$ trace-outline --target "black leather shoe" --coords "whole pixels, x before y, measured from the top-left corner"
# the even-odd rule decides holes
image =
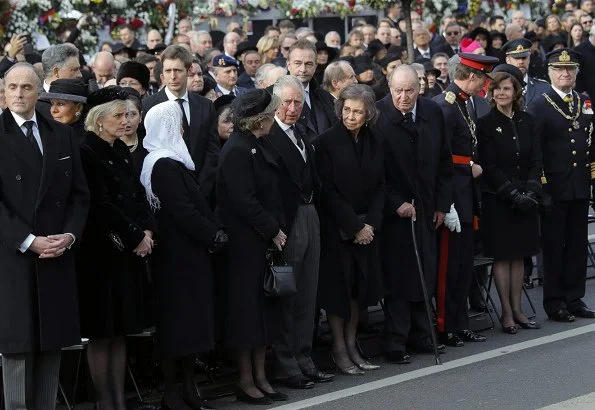
[[[332,381],[335,377],[335,374],[322,372],[316,368],[314,368],[307,371],[304,371],[303,374],[313,382],[316,383],[323,383]]]
[[[315,385],[313,381],[306,377],[301,375],[297,375],[291,377],[280,380],[280,383],[289,388],[294,389],[312,389]]]
[[[576,317],[587,318],[591,319],[595,318],[595,311],[591,310],[584,306],[580,308],[572,311],[571,313]]]
[[[467,329],[461,331],[457,332],[458,336],[465,342],[484,342],[488,339],[484,336]]]
[[[572,315],[569,311],[564,308],[560,308],[555,312],[549,315],[548,315],[550,320],[561,322],[574,322],[576,317]]]
[[[269,405],[273,403],[272,399],[266,396],[260,397],[253,397],[246,393],[241,388],[236,386],[235,393],[237,400],[248,404],[263,405]]]
[[[519,325],[521,328],[526,329],[539,329],[541,328],[541,324],[538,322],[534,321],[522,322],[515,320],[515,323]]]
[[[453,333],[442,333],[438,335],[438,340],[440,343],[450,347],[460,347],[464,346],[464,342],[459,338],[459,336]]]
[[[285,394],[280,392],[276,392],[270,393],[260,388],[259,389],[265,396],[269,398],[275,402],[286,401],[288,400],[288,396]]]
[[[407,348],[420,353],[425,353],[432,354],[434,353],[434,349],[433,345],[431,341],[426,339],[424,341],[416,343],[407,344]],[[444,344],[438,342],[437,349],[440,354],[445,353],[446,347]]]
[[[410,362],[410,355],[402,351],[390,351],[384,353],[384,358],[385,356],[386,361],[392,364],[409,364]]]

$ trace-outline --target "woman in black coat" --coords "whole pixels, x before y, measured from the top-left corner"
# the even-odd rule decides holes
[[[209,254],[221,249],[228,239],[215,217],[201,191],[194,171],[195,167],[182,136],[182,112],[176,101],[168,101],[157,105],[150,109],[145,120],[147,135],[143,142],[149,153],[144,161],[140,179],[145,188],[149,202],[156,211],[156,217],[160,228],[159,247],[154,251],[153,266],[157,304],[156,313],[157,346],[165,379],[165,390],[161,408],[201,408],[202,402],[196,392],[193,381],[195,354],[211,350],[214,346],[213,277]],[[183,374],[183,395],[178,394],[176,378],[176,361],[181,363]]]
[[[77,143],[83,144],[86,138],[84,127],[85,119],[88,108],[85,107],[88,94],[88,85],[80,79],[58,79],[52,82],[48,92],[41,93],[39,100],[48,101],[51,105],[50,113],[53,119],[64,124],[69,126],[73,129]]]
[[[541,327],[538,323],[527,319],[521,309],[521,295],[524,272],[524,258],[539,253],[538,202],[541,191],[539,180],[542,172],[541,155],[531,115],[521,110],[519,104],[522,94],[522,73],[515,67],[505,64],[497,67],[489,89],[493,109],[479,120],[477,132],[479,161],[483,168],[482,185],[482,214],[481,225],[484,254],[494,258],[493,273],[502,308],[502,324],[504,332],[513,334],[518,331],[517,324],[526,329],[533,329]]]
[[[356,333],[360,309],[377,303],[382,294],[380,266],[376,234],[381,225],[385,197],[383,155],[382,145],[369,126],[374,123],[377,117],[374,92],[369,86],[358,84],[346,87],[340,94],[336,103],[336,112],[341,121],[318,137],[316,153],[317,166],[321,181],[321,264],[319,282],[319,301],[327,313],[333,337],[333,358],[341,372],[347,374],[363,374],[363,370],[371,370],[379,368],[362,358],[356,347]]]
[[[143,320],[143,304],[142,285],[145,264],[143,258],[152,252],[153,219],[142,187],[132,168],[132,161],[128,148],[120,139],[128,122],[127,113],[132,109],[132,102],[126,100],[126,93],[119,87],[109,87],[97,91],[90,96],[88,102],[91,109],[86,119],[87,138],[81,149],[81,158],[91,197],[91,203],[87,224],[81,239],[77,260],[77,267],[82,335],[90,339],[88,350],[88,363],[97,393],[97,404],[99,409],[124,409],[126,405],[124,390],[126,359],[125,335],[139,333],[146,325]]]
[[[265,297],[263,288],[264,272],[267,267],[266,256],[267,249],[274,244],[280,251],[287,238],[282,229],[284,225],[283,208],[279,189],[280,171],[269,146],[261,138],[268,133],[274,120],[275,112],[279,105],[279,98],[259,89],[249,91],[235,99],[231,105],[234,118],[234,130],[221,152],[217,183],[217,212],[229,235],[229,244],[227,258],[227,314],[225,339],[227,346],[237,350],[240,380],[236,395],[239,400],[257,404],[270,404],[274,400],[286,400],[287,396],[274,392],[268,381],[264,370],[266,346],[272,343],[281,329],[276,300]]]

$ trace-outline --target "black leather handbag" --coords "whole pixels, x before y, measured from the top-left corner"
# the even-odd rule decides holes
[[[265,271],[263,287],[266,298],[280,298],[297,295],[297,290],[295,278],[292,266],[288,265],[280,252],[268,250],[267,253],[267,267]]]

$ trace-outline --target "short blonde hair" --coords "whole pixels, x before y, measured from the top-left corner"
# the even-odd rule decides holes
[[[137,108],[132,100],[115,100],[107,103],[101,104],[92,108],[87,115],[85,121],[85,130],[92,132],[99,135],[99,128],[98,121],[102,118],[104,118],[110,115],[123,108],[130,110]]]
[[[264,54],[270,50],[274,49],[278,49],[280,45],[279,41],[277,38],[268,36],[262,36],[258,41],[256,46],[262,58],[263,56],[264,58]]]

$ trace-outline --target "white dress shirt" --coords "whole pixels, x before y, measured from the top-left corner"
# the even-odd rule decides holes
[[[182,97],[178,97],[173,94],[167,87],[164,88],[167,98],[168,96],[168,100],[172,101],[176,101],[178,98],[182,98],[184,100],[183,103],[184,109],[188,123],[189,125],[190,123],[190,111],[188,95],[188,91],[186,90],[184,95]]]
[[[411,111],[412,114],[412,118],[415,123],[416,120],[416,106],[417,108],[416,104]],[[402,112],[402,114],[404,117],[406,113],[404,112]]]
[[[311,104],[309,90],[310,92],[310,84],[308,83],[309,84],[305,87],[304,88],[305,94],[304,92],[305,100],[305,101],[309,108],[311,109]]]
[[[302,139],[302,147],[298,146],[297,139],[295,136],[293,131],[292,126],[284,123],[275,115],[275,120],[279,126],[286,134],[295,146],[299,151],[305,163],[307,160],[307,155],[305,147],[305,143]]]
[[[573,96],[572,91],[569,93],[564,92],[560,90],[553,85],[551,85],[552,89],[559,95],[561,99],[563,99],[568,95]]]

